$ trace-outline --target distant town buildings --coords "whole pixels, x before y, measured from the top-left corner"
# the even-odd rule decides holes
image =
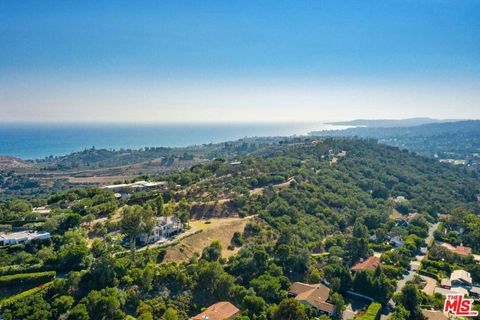
[[[206,310],[199,314],[191,318],[191,320],[229,320],[235,318],[241,314],[240,309],[239,309],[231,303],[227,301],[222,301],[209,306]]]
[[[126,184],[122,184],[108,185],[100,188],[110,190],[115,193],[124,194],[144,189],[162,189],[164,190],[168,188],[168,182],[166,181],[153,182],[141,181],[137,181],[135,182]]]
[[[4,233],[0,233],[0,246],[12,245],[17,244],[24,243],[28,243],[35,240],[42,240],[49,239],[51,236],[49,232],[41,231],[18,231],[20,232]]]
[[[440,159],[439,162],[443,163],[447,163],[455,165],[464,165],[466,164],[466,160],[452,159]]]
[[[144,233],[139,236],[139,240],[144,243],[153,243],[158,241],[161,239],[167,238],[171,236],[176,233],[183,232],[183,225],[181,221],[177,217],[173,216],[169,216],[167,217],[159,217],[155,222],[155,224],[150,235]]]
[[[328,303],[327,301],[329,297],[330,289],[322,284],[309,284],[298,282],[294,282],[291,286],[289,290],[288,296],[293,297],[297,300],[312,307],[318,311],[316,312],[332,315],[335,310],[335,305]]]

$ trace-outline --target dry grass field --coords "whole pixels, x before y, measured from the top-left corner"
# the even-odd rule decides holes
[[[249,217],[241,218],[236,217],[224,218],[219,218],[207,220],[198,220],[190,222],[192,229],[201,230],[202,231],[180,241],[177,245],[168,248],[165,258],[165,261],[174,261],[179,262],[187,260],[195,253],[201,254],[203,248],[209,245],[212,241],[217,240],[222,244],[223,251],[222,252],[223,257],[227,257],[235,254],[239,249],[229,250],[227,248],[230,244],[232,237],[235,232],[243,232],[245,226],[252,216]]]

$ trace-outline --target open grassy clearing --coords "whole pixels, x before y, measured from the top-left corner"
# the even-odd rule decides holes
[[[214,240],[219,240],[223,247],[222,256],[227,257],[233,255],[238,251],[238,248],[234,250],[228,250],[227,248],[230,244],[232,237],[235,232],[243,232],[245,226],[252,217],[253,216],[242,218],[235,217],[225,218],[218,218],[207,220],[197,220],[189,222],[193,230],[202,230],[202,232],[193,235],[180,241],[180,243],[167,249],[165,260],[179,262],[187,260],[195,253],[201,254],[203,248],[207,246]]]

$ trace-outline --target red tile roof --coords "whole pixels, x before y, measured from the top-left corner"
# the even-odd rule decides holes
[[[370,270],[374,271],[377,267],[381,265],[380,260],[380,258],[375,256],[370,256],[370,257],[363,261],[359,262],[352,267],[351,270],[353,271],[366,270]]]
[[[462,245],[458,246],[454,249],[454,252],[460,255],[467,256],[472,253],[472,249],[470,247],[466,247]]]
[[[319,310],[326,312],[330,314],[334,312],[335,306],[331,304],[326,302],[329,296],[330,290],[329,288],[322,284],[309,284],[298,282],[296,282],[291,285],[289,292],[295,295],[295,299],[301,302],[307,303],[312,306]]]
[[[472,249],[469,247],[463,246],[463,244],[460,245],[455,247],[451,245],[448,243],[442,243],[441,246],[449,250],[450,251],[460,255],[467,256],[472,253]]]
[[[229,302],[225,301],[221,301],[212,305],[205,310],[201,313],[191,318],[191,320],[206,320],[204,319],[213,320],[220,320],[231,319],[236,316],[240,315],[240,310]]]

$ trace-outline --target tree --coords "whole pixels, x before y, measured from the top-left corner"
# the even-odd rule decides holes
[[[188,224],[190,217],[190,207],[185,197],[184,196],[181,200],[181,201],[178,206],[177,216],[183,224],[188,226]]]
[[[258,316],[265,310],[266,304],[263,298],[253,295],[249,295],[245,296],[242,302],[243,306],[248,310],[248,314],[250,318],[254,318],[254,316]]]
[[[221,257],[222,252],[222,248],[221,244],[217,239],[210,244],[210,246],[204,248],[202,254],[201,258],[211,262],[214,261],[218,261]]]
[[[126,234],[129,239],[131,252],[132,260],[135,260],[136,240],[139,235],[147,232],[152,229],[154,223],[151,211],[142,207],[138,205],[135,205],[130,207],[126,207],[123,212],[122,218],[120,224],[122,232]]]
[[[168,308],[162,316],[161,320],[178,320],[180,319],[176,310],[172,308]]]
[[[173,216],[174,212],[174,200],[172,199],[168,202],[167,209],[167,216]]]
[[[250,284],[254,289],[257,294],[263,298],[268,302],[277,302],[281,299],[282,295],[285,291],[282,292],[282,283],[288,283],[288,279],[282,279],[279,277],[274,277],[268,274],[264,274],[259,277],[251,281]]]
[[[157,216],[163,216],[165,211],[164,204],[164,200],[162,195],[161,194],[154,198],[153,203],[155,208],[155,212]]]
[[[398,298],[399,303],[404,306],[404,307],[410,314],[408,319],[413,320],[418,320],[425,319],[421,312],[419,305],[420,303],[420,299],[419,294],[415,285],[408,282],[403,288]]]
[[[330,301],[335,307],[334,315],[333,315],[335,319],[342,319],[342,315],[344,310],[345,310],[345,302],[343,298],[340,294],[335,292],[335,293],[332,294],[330,298]]]
[[[65,314],[70,308],[73,304],[74,300],[71,296],[63,295],[54,299],[51,305],[53,309],[55,316],[55,318],[59,318],[59,316]]]
[[[107,246],[106,245],[105,241],[103,241],[99,239],[94,239],[93,243],[92,244],[91,251],[94,257],[97,258],[98,258],[106,253]]]
[[[222,266],[217,262],[209,262],[202,260],[199,263],[196,279],[196,283],[194,291],[194,299],[198,304],[209,305],[224,299],[228,299],[231,295],[231,291],[234,285],[234,277],[225,272]]]
[[[85,233],[81,230],[70,230],[66,232],[62,240],[62,244],[58,252],[58,262],[55,267],[61,270],[79,270],[89,265],[90,259],[89,251],[87,246],[86,237]]]
[[[91,319],[96,320],[110,319],[115,320],[123,320],[125,316],[124,312],[121,309],[125,302],[125,296],[124,292],[116,288],[107,288],[99,291],[93,290],[85,297],[80,302],[86,305]]]
[[[352,284],[352,279],[351,274],[348,268],[340,264],[332,264],[327,266],[323,269],[326,279],[331,283],[336,283],[336,286],[331,286],[331,289],[342,293],[347,291],[351,288]]]
[[[85,304],[78,304],[73,308],[72,308],[68,314],[67,319],[70,320],[88,320],[90,319],[87,308]]]
[[[397,305],[394,312],[390,318],[390,320],[408,320],[410,317],[410,312],[403,307],[402,305]]]
[[[301,303],[291,297],[290,299],[282,300],[278,307],[275,311],[273,315],[272,320],[308,320],[308,317],[304,309],[304,307]]]
[[[32,320],[48,320],[52,318],[52,314],[50,305],[43,299],[41,295],[34,295],[24,298],[25,299],[20,299],[10,305],[2,306],[2,310],[3,316],[5,320],[15,320],[19,319]]]

